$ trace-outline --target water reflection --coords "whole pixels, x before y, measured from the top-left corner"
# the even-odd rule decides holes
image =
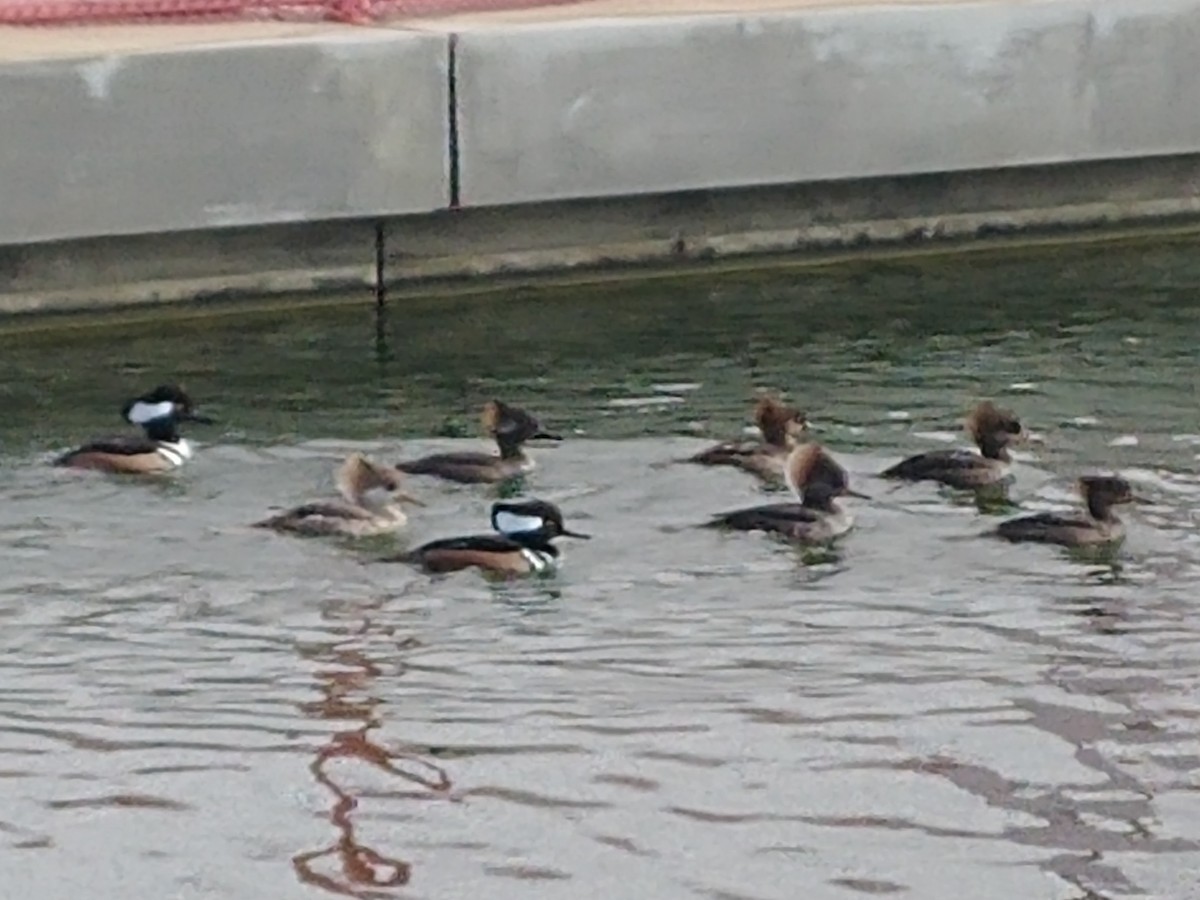
[[[302,714],[319,720],[357,723],[356,727],[336,731],[317,752],[309,767],[317,783],[333,796],[328,818],[338,834],[330,846],[294,855],[293,864],[301,881],[332,893],[368,900],[395,897],[394,892],[384,889],[405,886],[411,878],[411,863],[364,845],[356,837],[354,815],[360,800],[351,787],[338,783],[333,764],[337,759],[358,761],[401,782],[419,786],[422,794],[444,795],[451,787],[445,772],[437,766],[390,750],[371,736],[382,724],[383,701],[372,692],[383,669],[369,658],[362,643],[374,635],[392,636],[390,628],[373,624],[372,613],[379,611],[380,601],[366,603],[336,603],[326,606],[325,617],[330,622],[347,623],[338,628],[346,634],[340,641],[298,646],[301,657],[321,665],[314,673],[321,700],[300,705]],[[397,642],[395,650],[402,654],[407,642]],[[321,871],[323,863],[333,863],[332,870]]]

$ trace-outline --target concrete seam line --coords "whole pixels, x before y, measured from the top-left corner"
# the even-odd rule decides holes
[[[457,33],[452,32],[448,36],[447,65],[448,126],[447,130],[448,146],[448,172],[449,206],[452,210],[460,207],[460,161],[457,80],[457,51],[458,37]]]

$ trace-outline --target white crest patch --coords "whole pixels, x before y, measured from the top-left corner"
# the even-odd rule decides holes
[[[837,511],[827,516],[825,521],[830,533],[830,537],[839,537],[847,533],[853,528],[855,521],[853,515],[840,507]]]
[[[548,554],[544,553],[528,548],[523,548],[521,552],[522,556],[526,559],[533,571],[539,573],[546,571],[554,567],[555,563],[555,559]]]
[[[127,418],[132,424],[141,425],[173,414],[175,410],[175,404],[170,401],[163,401],[156,403],[149,403],[139,400],[132,405],[128,413]]]
[[[543,527],[544,523],[541,517],[517,514],[509,511],[498,511],[495,516],[495,529],[503,534],[510,534],[535,531]]]
[[[192,457],[193,453],[191,446],[185,438],[177,442],[158,442],[157,453],[173,466],[181,466],[184,462]]]

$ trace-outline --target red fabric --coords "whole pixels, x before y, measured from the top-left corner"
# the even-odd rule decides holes
[[[249,20],[268,21],[329,21],[354,24],[365,24],[390,18],[447,15],[457,13],[520,9],[575,3],[581,0],[39,0],[0,0],[0,25],[35,26],[135,23],[176,23]]]

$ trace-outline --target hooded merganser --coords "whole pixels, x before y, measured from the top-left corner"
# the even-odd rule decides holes
[[[714,466],[727,465],[741,469],[769,482],[776,482],[784,479],[784,464],[793,448],[803,442],[807,429],[807,419],[805,413],[770,396],[764,396],[757,401],[754,408],[754,420],[762,435],[762,441],[731,441],[720,443],[689,458],[688,462]]]
[[[1079,479],[1077,486],[1084,500],[1087,515],[1063,515],[1052,513],[1043,513],[1011,519],[1000,524],[994,531],[996,535],[1012,542],[1029,542],[1050,543],[1070,547],[1093,546],[1120,542],[1124,537],[1124,526],[1114,513],[1113,506],[1137,501],[1127,480],[1113,476],[1086,476]]]
[[[564,525],[561,511],[553,504],[539,500],[522,502],[497,502],[492,505],[490,517],[492,527],[498,534],[439,539],[426,544],[393,560],[415,564],[432,573],[448,573],[472,567],[503,575],[543,574],[557,569],[560,553],[551,541],[558,536],[588,539],[589,535],[568,530]]]
[[[499,456],[478,452],[461,452],[441,453],[398,463],[396,468],[410,474],[428,475],[462,483],[495,483],[517,477],[533,468],[534,461],[523,452],[523,444],[532,439],[562,441],[561,436],[543,430],[538,420],[522,409],[493,400],[485,404],[481,418],[483,427],[495,440],[499,449]]]
[[[177,385],[162,385],[149,392],[125,403],[122,409],[122,417],[131,424],[143,427],[144,435],[120,435],[93,440],[57,458],[55,465],[117,473],[157,473],[179,467],[192,457],[193,451],[189,442],[179,434],[179,423],[186,422],[213,424],[213,419],[196,414],[189,396]]]
[[[1025,432],[1018,418],[1009,410],[997,408],[990,400],[978,404],[967,417],[965,426],[979,449],[979,454],[967,450],[951,449],[930,451],[907,458],[882,472],[880,477],[909,481],[934,481],[957,489],[970,490],[998,484],[1007,478],[1011,458],[1008,451],[1009,446],[1025,436]]]
[[[818,444],[806,444],[793,450],[785,465],[785,476],[789,487],[799,499],[800,503],[778,503],[737,510],[719,515],[709,522],[710,526],[723,527],[746,531],[763,531],[781,535],[792,541],[805,544],[824,544],[848,532],[853,525],[853,518],[834,501],[841,496],[868,497],[849,488],[847,472]]]
[[[424,506],[419,500],[400,491],[401,481],[399,472],[371,461],[360,453],[351,453],[335,472],[335,484],[342,499],[307,503],[253,524],[254,526],[309,536],[338,534],[354,536],[365,536],[385,533],[397,530],[406,524],[407,518],[398,501]]]

